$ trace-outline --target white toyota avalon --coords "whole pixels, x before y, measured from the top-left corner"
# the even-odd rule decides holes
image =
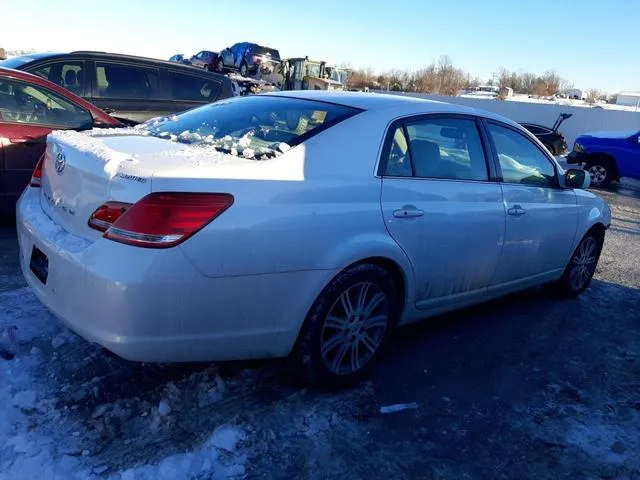
[[[396,326],[551,281],[558,291],[573,297],[585,290],[594,274],[611,214],[604,200],[586,190],[590,177],[581,170],[564,171],[536,138],[512,121],[484,111],[401,96],[332,92],[306,91],[239,97],[197,108],[177,116],[153,120],[137,128],[83,132],[55,132],[48,137],[47,149],[17,207],[22,272],[41,301],[73,331],[126,359],[151,362],[206,361],[291,356],[309,380],[343,385],[356,379],[370,367]]]

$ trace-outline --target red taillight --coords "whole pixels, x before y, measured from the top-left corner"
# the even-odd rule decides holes
[[[253,62],[254,63],[260,63],[262,59],[260,56],[254,55],[252,56]]]
[[[99,207],[91,216],[88,223],[90,227],[99,231],[104,232],[116,222],[125,212],[131,205],[130,203],[114,202],[107,202]]]
[[[106,230],[104,237],[114,241],[130,245],[151,248],[166,248],[174,246],[184,241],[211,222],[233,204],[234,198],[231,194],[214,193],[158,192],[147,195],[129,208]]]
[[[37,188],[41,187],[42,181],[42,177],[44,153],[39,159],[34,169],[29,186]]]

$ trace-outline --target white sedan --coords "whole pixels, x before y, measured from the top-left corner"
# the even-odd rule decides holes
[[[203,361],[292,356],[310,380],[341,384],[355,380],[372,365],[394,327],[544,283],[556,282],[556,290],[574,296],[586,289],[594,273],[611,216],[607,203],[586,190],[590,180],[583,170],[563,170],[534,136],[512,121],[483,111],[401,96],[332,92],[306,91],[239,97],[204,106],[173,117],[154,120],[136,128],[83,132],[55,132],[49,136],[47,149],[17,207],[22,270],[39,299],[73,331],[127,359],[152,362]]]

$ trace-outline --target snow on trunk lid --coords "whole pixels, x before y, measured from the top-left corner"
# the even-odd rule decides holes
[[[43,169],[41,195],[41,206],[48,216],[68,232],[86,239],[96,239],[103,234],[88,227],[88,219],[99,206],[109,200],[134,203],[151,191],[151,183],[149,179],[138,172],[133,158],[124,152],[114,150],[105,145],[98,136],[71,131],[56,131],[48,136]]]

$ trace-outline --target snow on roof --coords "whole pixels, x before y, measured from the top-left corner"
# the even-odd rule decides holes
[[[640,97],[640,92],[634,91],[627,91],[623,92],[619,92],[618,95],[619,96],[625,96]]]

